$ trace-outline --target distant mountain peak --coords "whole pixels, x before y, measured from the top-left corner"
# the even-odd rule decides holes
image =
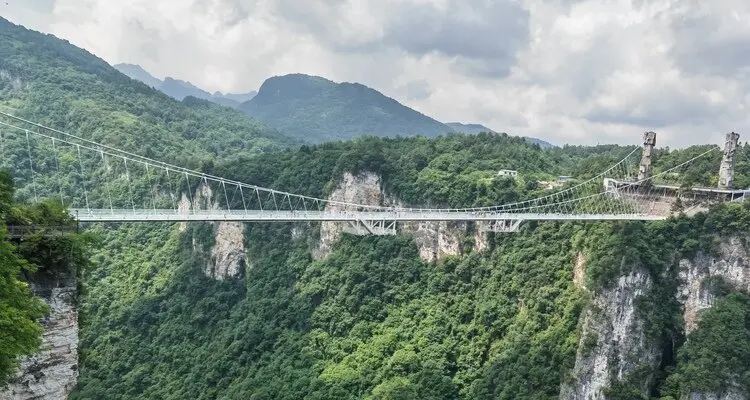
[[[139,65],[126,63],[121,63],[113,66],[116,69],[131,78],[142,82],[150,86],[158,89],[162,83],[162,81],[152,75]]]
[[[258,91],[250,91],[246,93],[230,93],[224,94],[218,91],[213,94],[213,98],[219,98],[234,101],[238,103],[243,103],[250,100],[257,95]]]
[[[249,100],[258,92],[252,91],[245,93],[231,93],[223,94],[217,91],[213,95],[188,81],[168,76],[161,80],[153,76],[138,64],[121,63],[113,66],[118,70],[131,78],[142,82],[157,89],[171,97],[183,101],[186,97],[190,96],[211,101],[216,103],[234,108],[238,108],[240,104]]]
[[[144,73],[148,73],[144,68],[139,65],[135,64],[127,63],[121,63],[113,65],[116,68],[127,68],[140,71]]]
[[[445,124],[458,132],[470,134],[475,134],[485,132],[497,132],[483,125],[479,124],[468,124],[457,122],[450,122]]]
[[[374,89],[358,83],[337,83],[326,78],[298,73],[270,77],[263,82],[256,96],[251,100],[241,105],[240,109],[256,119],[289,135],[315,143],[333,140],[344,140],[366,135],[391,137],[420,135],[433,136],[450,133],[452,130],[448,126],[404,105]]]

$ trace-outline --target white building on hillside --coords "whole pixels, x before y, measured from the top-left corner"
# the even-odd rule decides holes
[[[506,176],[515,178],[518,174],[518,172],[514,170],[499,170],[497,175],[502,176]]]

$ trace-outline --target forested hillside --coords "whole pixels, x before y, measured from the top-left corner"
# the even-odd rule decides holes
[[[14,186],[11,177],[4,171],[0,171],[0,389],[17,372],[18,356],[34,354],[41,342],[42,327],[39,320],[48,312],[48,308],[31,290],[27,281],[36,277],[55,281],[58,274],[84,267],[88,262],[87,258],[91,237],[76,233],[76,223],[59,205],[51,201],[31,205],[13,203]]]
[[[187,166],[197,166],[214,157],[247,152],[251,153],[272,150],[295,142],[236,111],[194,98],[179,102],[158,91],[119,72],[102,60],[87,52],[55,37],[28,30],[0,18],[0,110],[117,147]]]
[[[318,143],[334,140],[344,140],[366,135],[381,136],[409,136],[422,135],[431,137],[452,132],[451,128],[427,116],[407,107],[375,90],[356,83],[336,83],[324,78],[299,74],[268,78],[261,86],[254,98],[240,106],[240,110],[255,118],[292,136],[311,143]]]
[[[242,280],[217,282],[202,273],[216,240],[211,225],[191,225],[184,234],[166,225],[151,227],[96,228],[110,246],[97,256],[84,281],[81,378],[73,399],[120,398],[388,399],[555,399],[575,362],[580,337],[579,319],[590,294],[573,280],[573,267],[578,252],[590,254],[585,279],[592,290],[608,287],[631,267],[640,266],[663,280],[646,293],[637,308],[647,323],[650,340],[676,351],[658,373],[655,393],[677,396],[702,388],[716,388],[748,372],[733,359],[746,359],[744,347],[730,347],[749,335],[741,320],[750,311],[745,294],[723,287],[719,307],[709,313],[684,348],[678,306],[673,299],[677,272],[673,257],[688,256],[701,249],[710,253],[714,239],[723,235],[750,234],[750,210],[745,205],[718,209],[709,214],[657,223],[526,223],[518,234],[490,236],[488,251],[476,252],[467,234],[460,253],[429,264],[421,261],[412,237],[345,237],[328,258],[314,262],[309,251],[316,238],[315,226],[284,224],[249,224],[243,239],[249,262]],[[530,146],[521,139],[494,135],[440,138],[367,139],[308,147],[218,164],[215,171],[249,182],[317,196],[325,195],[344,172],[373,171],[382,174],[387,191],[409,203],[466,206],[501,202],[533,195],[535,174],[566,172],[579,167],[576,158]],[[618,159],[629,148],[607,147],[585,149],[586,159]],[[521,180],[491,179],[500,164],[528,172]],[[638,392],[629,380],[612,389],[623,398]],[[694,372],[697,365],[717,365],[711,376]],[[712,335],[716,323],[732,327],[718,339]],[[585,173],[597,172],[599,162],[593,162]]]
[[[483,125],[479,124],[467,124],[455,122],[446,123],[446,125],[458,133],[472,134],[485,133],[495,132],[495,131]],[[553,145],[543,140],[535,138],[526,137],[525,139],[530,143],[538,145],[544,149],[552,148]]]
[[[486,246],[478,251],[472,223],[458,229],[457,251],[432,262],[423,262],[413,236],[359,237],[345,235],[328,256],[315,260],[311,252],[320,239],[320,224],[259,223],[239,225],[243,271],[223,280],[207,275],[206,266],[216,262],[218,227],[214,224],[103,224],[84,227],[98,241],[87,258],[83,242],[65,242],[57,249],[38,236],[15,248],[0,240],[0,286],[8,301],[0,304],[0,325],[19,329],[0,329],[0,378],[7,377],[16,355],[30,352],[39,342],[37,318],[45,312],[19,278],[32,264],[79,267],[80,377],[71,399],[245,399],[556,399],[564,386],[581,378],[572,373],[578,361],[605,340],[583,330],[582,318],[602,291],[613,290],[634,271],[649,278],[629,307],[643,325],[643,344],[661,356],[657,365],[642,365],[608,385],[610,399],[676,398],[730,387],[746,397],[750,392],[750,300],[747,293],[715,276],[701,284],[714,302],[687,337],[678,296],[683,260],[716,257],[731,239],[743,246],[750,232],[750,204],[720,206],[708,213],[651,223],[524,223],[517,234],[487,234]],[[455,135],[437,137],[375,138],[309,145],[288,139],[233,110],[191,97],[179,102],[120,73],[79,48],[0,20],[0,105],[15,114],[144,155],[253,184],[318,197],[330,195],[346,173],[370,172],[382,178],[382,189],[389,198],[407,205],[458,207],[500,204],[541,195],[544,183],[564,174],[583,179],[596,175],[634,150],[624,146],[566,146],[549,149],[503,134]],[[69,223],[54,201],[27,207],[11,205],[8,179],[0,179],[0,211],[3,223]],[[719,151],[668,178],[679,184],[715,185]],[[706,146],[677,150],[660,149],[654,153],[655,171],[660,172],[706,151]],[[342,100],[339,108],[349,127],[381,123],[383,118],[353,110]],[[738,153],[736,185],[750,185],[750,147],[744,145]],[[329,93],[330,83],[312,80],[303,89],[341,99],[336,90],[371,93],[365,88],[347,84]],[[149,180],[117,177],[113,194],[151,190]],[[3,161],[22,159],[31,146],[17,138],[3,142]],[[73,172],[69,182],[40,182],[40,195],[54,195],[55,184],[74,186],[79,178]],[[29,176],[15,168],[21,198],[31,198]],[[386,115],[408,127],[424,119]],[[520,171],[517,180],[497,176],[499,168]],[[95,168],[93,161],[61,157],[64,162]],[[332,126],[311,126],[316,141]],[[39,173],[54,167],[53,158],[35,165]],[[307,123],[304,112],[283,123]],[[93,176],[108,172],[100,164]],[[350,132],[337,123],[334,132]],[[291,111],[273,108],[282,117]]]
[[[133,236],[145,239],[128,248],[128,262],[105,250],[85,282],[82,374],[76,398],[191,397],[197,398],[238,397],[277,399],[316,398],[476,398],[497,398],[496,378],[509,382],[502,390],[531,398],[554,395],[575,354],[577,317],[583,304],[583,294],[573,286],[568,266],[574,256],[569,240],[576,226],[547,225],[525,235],[499,238],[490,254],[468,254],[433,265],[422,262],[410,237],[348,238],[324,261],[312,262],[309,245],[315,229],[296,239],[289,224],[248,224],[245,237],[250,263],[243,282],[216,282],[201,273],[212,243],[211,227],[195,225],[184,235],[164,225],[155,232],[140,226],[117,231],[97,230],[116,248]],[[409,202],[464,205],[519,198],[536,189],[493,177],[503,164],[532,173],[563,171],[566,159],[559,160],[518,138],[490,135],[442,138],[370,139],[308,147],[216,165],[216,172],[254,183],[322,197],[341,173],[367,170],[382,173],[390,191]],[[519,258],[518,250],[531,246],[536,250]],[[191,251],[193,239],[203,247],[197,252]],[[532,303],[518,304],[518,292]],[[543,360],[548,351],[555,351],[555,359]],[[519,316],[518,311],[529,307],[529,315]],[[533,389],[525,383],[530,380],[538,384]],[[535,268],[520,268],[531,261]],[[569,301],[555,303],[559,295]]]

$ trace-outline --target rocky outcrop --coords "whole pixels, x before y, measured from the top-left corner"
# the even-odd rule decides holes
[[[5,400],[54,400],[65,399],[76,384],[78,375],[78,327],[76,297],[76,280],[74,271],[61,273],[53,278],[39,274],[28,278],[34,293],[41,297],[50,307],[50,313],[41,321],[44,328],[41,347],[35,355],[21,359],[19,376],[11,381],[7,388],[0,390],[0,399]]]
[[[678,298],[683,305],[683,313],[686,335],[696,329],[699,321],[701,311],[711,306],[715,300],[715,296],[709,284],[711,278],[720,278],[735,289],[750,291],[750,254],[741,239],[735,237],[723,239],[719,245],[718,252],[713,256],[701,252],[692,260],[680,260],[680,287],[678,293]]]
[[[573,270],[573,281],[577,288],[585,289],[586,285],[586,258],[584,252],[579,252],[575,259]]]
[[[592,293],[592,303],[582,317],[581,338],[571,381],[563,385],[559,398],[569,400],[585,400],[604,399],[604,390],[616,381],[622,380],[641,366],[657,368],[661,357],[659,349],[645,341],[643,323],[636,314],[635,303],[636,298],[651,289],[652,281],[647,272],[636,269],[619,279],[616,286],[611,289]],[[697,328],[702,311],[712,306],[716,299],[713,286],[718,281],[737,290],[750,291],[750,253],[741,238],[723,238],[716,253],[710,254],[699,252],[694,258],[679,260],[679,273],[680,285],[676,295],[682,304],[686,335]],[[680,400],[747,400],[746,396],[730,387],[719,393],[694,393]],[[578,253],[573,266],[574,283],[585,290],[585,272],[586,258],[583,253]],[[650,379],[644,379],[642,390],[644,394],[648,393]]]
[[[750,291],[750,254],[744,241],[739,237],[722,238],[718,247],[718,251],[712,255],[700,252],[691,260],[680,260],[680,285],[677,296],[683,307],[683,316],[686,335],[692,332],[699,326],[701,312],[711,307],[717,299],[715,289],[712,285],[719,282],[736,290]],[[746,395],[732,388],[726,388],[720,392],[714,393],[693,393],[688,396],[684,396],[681,400],[749,400]]]
[[[205,272],[207,276],[212,277],[217,280],[236,279],[243,277],[248,262],[244,245],[244,234],[245,224],[238,222],[221,222],[215,225],[215,243],[211,251],[211,257],[210,261],[206,266]]]
[[[469,233],[469,227],[467,222],[428,221],[402,223],[399,227],[400,232],[413,235],[416,244],[419,250],[419,254],[421,259],[426,262],[431,262],[439,260],[446,256],[457,255],[462,252],[462,242],[464,237],[471,235],[474,243],[473,250],[479,252],[488,248],[488,244],[487,229],[483,225],[477,224],[473,234]]]
[[[687,396],[682,397],[681,400],[746,400],[749,398],[735,389],[727,389],[719,393],[693,393]]]
[[[381,180],[377,174],[367,172],[363,172],[355,176],[347,172],[344,175],[340,183],[327,199],[334,202],[326,204],[326,211],[356,211],[353,207],[335,203],[338,202],[366,205],[379,205],[382,203]],[[344,223],[332,222],[322,222],[320,230],[320,239],[317,245],[312,252],[313,258],[319,260],[324,258],[331,252],[334,245],[340,238],[343,233],[347,231],[348,226]]]
[[[243,277],[248,263],[247,255],[244,243],[244,236],[245,224],[238,222],[225,221],[223,222],[210,222],[214,229],[214,243],[204,269],[205,275],[218,280],[239,279]],[[178,205],[178,213],[188,213],[192,210],[200,210],[219,209],[218,203],[213,202],[213,194],[211,188],[205,184],[201,184],[196,189],[191,201],[184,192]],[[185,231],[187,224],[181,223],[179,229]],[[193,243],[194,250],[199,247],[194,238]]]
[[[463,238],[469,233],[469,224],[464,222],[430,221],[400,222],[397,226],[397,231],[412,235],[419,250],[420,258],[428,263],[438,260],[447,255],[456,255],[461,253]],[[378,205],[398,207],[405,207],[398,199],[384,193],[381,184],[381,179],[379,175],[369,172],[363,172],[356,175],[347,172],[343,176],[337,187],[327,199],[331,201],[364,205]],[[312,252],[315,259],[319,260],[325,258],[330,252],[343,233],[359,234],[359,232],[343,223],[335,222],[325,222],[321,224],[320,239]],[[474,251],[484,251],[488,246],[487,227],[477,222],[473,233]],[[353,207],[335,203],[329,203],[325,209],[329,211],[355,211]]]
[[[652,280],[647,272],[637,268],[628,274],[620,277],[613,288],[594,293],[592,303],[583,316],[580,342],[572,378],[569,383],[564,384],[561,390],[560,399],[573,400],[592,400],[605,399],[604,392],[612,383],[622,380],[642,366],[658,367],[661,356],[659,349],[647,344],[643,322],[638,318],[635,307],[635,299],[651,288]],[[583,270],[585,259],[580,254],[577,258],[575,268]],[[642,390],[647,393],[649,381],[645,379]]]
[[[186,193],[182,193],[181,198],[178,204],[177,208],[178,214],[185,215],[189,213],[192,207],[191,199],[189,199]],[[183,222],[178,223],[178,228],[180,232],[184,232],[187,227],[187,223]]]

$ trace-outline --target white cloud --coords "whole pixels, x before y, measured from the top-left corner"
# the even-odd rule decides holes
[[[707,142],[720,143],[724,133],[733,130],[750,136],[750,29],[750,3],[744,0],[718,0],[708,3],[691,0],[314,0],[122,0],[13,0],[1,14],[28,27],[55,34],[89,50],[108,61],[138,63],[157,76],[175,76],[210,90],[242,92],[256,88],[269,76],[297,72],[321,75],[337,81],[355,81],[371,86],[439,120],[483,123],[497,130],[543,138],[558,143],[637,143],[643,130],[657,130],[661,144],[673,146]]]

